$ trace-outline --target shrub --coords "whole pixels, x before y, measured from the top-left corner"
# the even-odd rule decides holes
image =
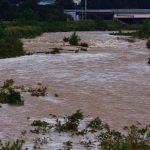
[[[29,88],[28,91],[29,92],[31,93],[31,96],[36,96],[37,97],[42,96],[46,96],[47,94],[47,88],[43,86],[40,84],[41,85],[37,85],[37,87],[33,88]]]
[[[104,129],[109,130],[109,125],[108,124],[104,124],[100,118],[98,117],[96,118],[90,122],[87,126],[87,128],[91,128],[93,130],[91,131],[99,130],[103,130]]]
[[[64,37],[63,40],[65,42],[69,42],[69,37]]]
[[[82,145],[87,149],[92,149],[92,148],[94,144],[95,143],[90,140],[87,141],[81,141],[80,144]]]
[[[89,123],[87,127],[89,127],[93,129],[102,129],[102,122],[98,117],[96,118]]]
[[[17,39],[14,37],[6,37],[2,39],[0,39],[0,58],[6,58],[20,56],[24,55],[25,53],[23,50],[23,46],[22,42],[18,39]]]
[[[36,121],[32,121],[34,122],[30,125],[35,127],[35,129],[30,131],[31,133],[40,134],[44,134],[48,133],[51,127],[49,123],[45,122],[46,121],[34,120]]]
[[[82,112],[79,110],[78,109],[75,113],[70,116],[69,116],[66,118],[64,119],[66,119],[64,124],[62,124],[59,120],[55,120],[57,121],[57,124],[54,126],[56,126],[56,130],[59,132],[70,132],[68,131],[73,132],[77,132],[78,131],[78,127],[81,119],[82,121],[84,117]]]
[[[4,83],[2,87],[4,89],[6,89],[12,86],[13,86],[14,82],[14,80],[13,79],[9,79],[9,80],[4,81]]]
[[[49,53],[52,54],[60,54],[60,49],[59,48],[55,48]]]
[[[73,142],[71,141],[67,141],[63,143],[63,150],[71,150],[73,147]]]
[[[74,51],[76,52],[74,53],[79,53],[79,49],[78,49]]]
[[[76,33],[75,31],[70,37],[69,40],[70,45],[78,46],[81,39],[80,38]]]
[[[70,116],[68,116],[68,120],[75,122],[79,122],[79,120],[83,120],[84,116],[83,117],[83,112],[82,112],[79,110],[78,109],[75,113]]]
[[[101,132],[99,136],[98,135],[98,139],[100,143],[101,148],[105,150],[145,150],[143,149],[149,150],[150,148],[150,135],[149,128],[148,126],[144,127],[140,127],[133,125],[132,126],[123,128],[125,129],[124,134],[121,133],[121,132],[113,130],[108,130],[105,132]]]
[[[23,105],[24,103],[24,101],[22,100],[20,92],[14,90],[12,86],[13,86],[14,82],[13,80],[7,80],[3,83],[5,84],[0,88],[0,103],[5,103],[3,104],[7,103],[11,105]]]
[[[89,46],[88,43],[83,42],[79,44],[81,45],[80,46],[84,47],[88,47]]]
[[[149,39],[146,43],[147,48],[150,49],[150,41]]]
[[[0,150],[27,150],[27,148],[25,149],[23,149],[23,144],[26,142],[24,140],[20,140],[18,139],[12,143],[8,142],[6,143],[2,143],[0,140]]]
[[[49,123],[45,122],[46,121],[34,120],[36,121],[32,121],[34,122],[30,125],[34,126],[45,127],[49,126]]]

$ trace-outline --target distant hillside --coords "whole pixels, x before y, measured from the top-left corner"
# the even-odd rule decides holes
[[[126,9],[135,8],[142,9],[146,8],[144,9],[149,9],[150,7],[150,0],[87,0],[87,4],[88,8],[97,9],[104,9],[119,8],[128,8]],[[82,1],[82,6],[84,2],[85,1]]]
[[[146,9],[150,9],[150,0],[87,0],[87,7],[90,9],[110,9],[115,8],[117,9],[122,8],[126,8],[131,9],[129,8]],[[72,6],[72,2],[75,1],[81,1],[79,0],[56,0],[61,3],[60,4],[61,6],[68,9],[69,8],[75,8]],[[84,5],[85,0],[82,0],[81,4],[77,7],[81,8],[85,6]]]

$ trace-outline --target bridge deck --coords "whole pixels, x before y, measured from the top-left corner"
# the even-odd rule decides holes
[[[85,10],[83,9],[84,10],[80,9],[73,10],[75,9],[71,9],[69,10],[65,10],[65,12],[75,12],[79,13],[83,12],[92,13],[116,13],[114,14],[118,13],[122,13],[127,14],[125,13],[129,14],[127,13],[142,14],[150,14],[150,9],[90,9]]]
[[[91,15],[100,16],[105,16],[105,17],[110,14],[111,18],[121,19],[125,19],[129,18],[134,19],[150,19],[150,9],[96,9],[98,10],[94,9],[86,9],[88,10],[81,9],[77,9],[73,10],[73,9],[71,10],[65,10],[65,13],[72,15],[72,18],[73,16],[74,20],[76,20],[76,16],[80,16],[81,19],[83,15],[83,14],[87,16]]]

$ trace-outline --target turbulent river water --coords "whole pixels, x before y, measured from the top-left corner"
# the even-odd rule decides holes
[[[12,107],[4,104],[0,110],[0,137],[4,139],[13,139],[14,136],[18,136],[20,131],[24,130],[24,128],[28,128],[28,124],[27,117],[34,118],[44,118],[51,114],[59,115],[72,113],[78,109],[80,109],[89,117],[94,117],[98,116],[108,123],[114,128],[118,128],[138,122],[145,124],[150,124],[149,115],[150,117],[150,67],[147,63],[147,59],[150,53],[148,49],[145,46],[145,41],[137,39],[135,42],[131,43],[124,39],[124,37],[118,38],[108,34],[108,32],[81,32],[80,35],[84,40],[89,42],[90,47],[88,52],[76,53],[64,53],[56,55],[48,55],[42,54],[26,56],[16,58],[2,59],[0,61],[0,83],[7,79],[14,79],[17,85],[22,85],[29,87],[35,85],[39,82],[48,87],[48,95],[45,97],[40,97],[38,98],[32,97],[27,93],[22,94],[25,100],[25,105],[22,107]],[[47,33],[42,36],[37,38],[44,44],[45,40],[50,41],[50,39],[54,38],[56,43],[57,37],[63,37],[66,33]],[[29,47],[32,41],[25,41],[26,47]],[[55,92],[59,94],[58,98],[54,97]]]

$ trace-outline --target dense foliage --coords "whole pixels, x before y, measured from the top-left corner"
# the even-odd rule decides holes
[[[87,0],[87,7],[91,9],[112,9],[114,8],[119,9],[117,8],[121,9],[124,8],[131,9],[129,8],[145,9],[150,8],[150,1],[148,0]],[[84,0],[82,0],[82,3],[81,3],[80,7],[84,5]],[[65,1],[67,2],[67,0],[62,0]]]
[[[68,16],[63,13],[63,9],[74,9],[75,7],[82,8],[84,5],[84,0],[82,0],[80,4],[77,7],[73,2],[73,0],[55,0],[57,1],[53,4],[49,5],[39,5],[39,0],[0,0],[0,19],[9,20],[20,18],[28,19],[39,20],[59,21],[63,21],[70,17],[68,17]],[[150,8],[150,1],[148,0],[102,0],[87,0],[87,7],[90,9],[96,9],[119,8],[144,8]]]
[[[39,0],[0,0],[0,19],[7,20],[12,20],[17,18],[28,19],[36,20],[40,20],[45,21],[43,20],[56,21],[63,21],[67,19],[69,17],[63,13],[63,11],[60,6],[61,3],[57,3],[54,5],[40,5],[38,4]]]

